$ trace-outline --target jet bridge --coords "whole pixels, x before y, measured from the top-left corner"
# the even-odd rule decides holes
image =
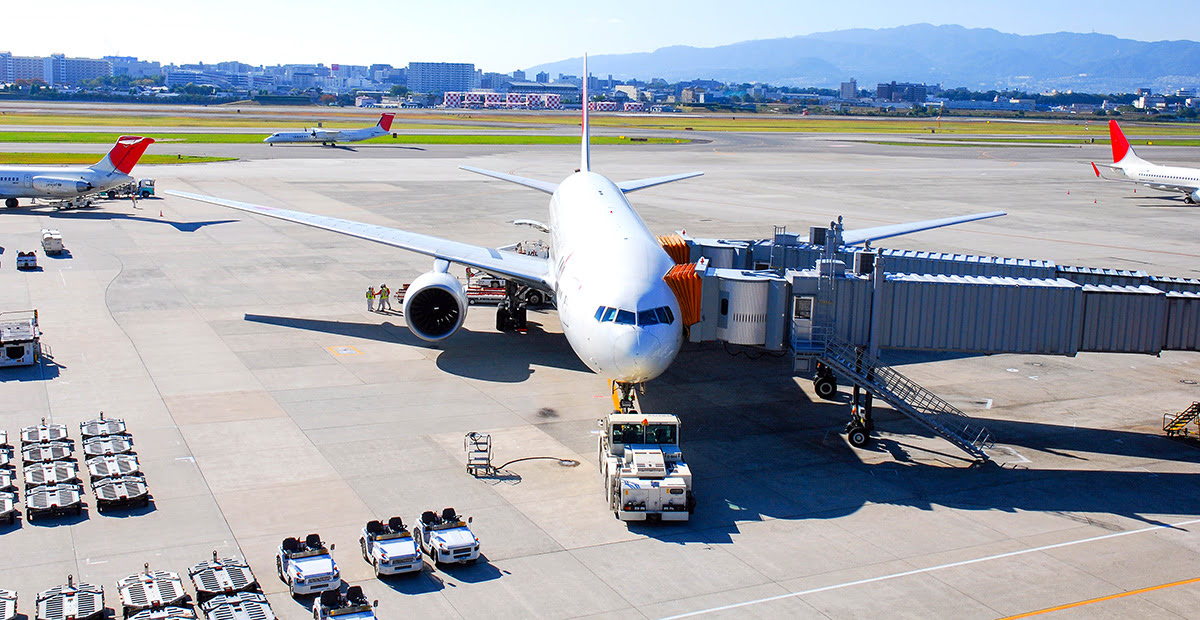
[[[700,282],[680,305],[694,304],[700,309],[687,334],[692,342],[718,341],[792,353],[795,373],[815,380],[818,395],[831,398],[840,379],[854,385],[854,408],[848,430],[851,444],[865,443],[873,426],[870,416],[872,397],[883,398],[897,410],[950,441],[979,461],[986,461],[991,435],[957,408],[878,361],[882,349],[985,354],[1012,353],[1073,356],[1080,352],[1114,352],[1156,355],[1167,350],[1200,351],[1200,280],[1094,267],[1064,266],[1045,260],[853,247],[842,244],[840,220],[825,228],[811,228],[806,239],[778,227],[770,240],[693,239],[681,233],[690,264],[675,268],[669,281],[690,270]]]

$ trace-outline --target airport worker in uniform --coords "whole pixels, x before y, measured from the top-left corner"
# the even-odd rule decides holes
[[[368,288],[366,295],[368,312],[374,312],[374,305],[376,294],[375,290],[373,286]]]
[[[386,310],[390,312],[391,311],[390,296],[390,289],[384,284],[381,283],[379,293],[380,300],[379,305],[379,311],[384,312]]]

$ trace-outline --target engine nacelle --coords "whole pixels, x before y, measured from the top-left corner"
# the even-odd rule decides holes
[[[1192,192],[1189,196],[1192,203],[1195,204],[1200,204],[1200,188]]]
[[[432,271],[419,276],[408,288],[405,294],[402,310],[410,330],[421,339],[428,341],[441,341],[457,331],[464,321],[468,305],[465,289],[457,278],[445,272]]]
[[[46,194],[58,196],[72,196],[84,193],[92,189],[93,185],[89,182],[76,178],[55,177],[47,176],[36,176],[31,179],[32,188],[36,191]]]

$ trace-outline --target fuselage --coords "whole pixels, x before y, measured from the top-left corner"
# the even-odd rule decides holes
[[[266,138],[264,142],[271,144],[278,143],[328,143],[361,141],[380,136],[387,135],[387,131],[378,126],[351,130],[333,130],[315,129],[307,131],[277,132]]]
[[[97,192],[132,181],[132,177],[117,171],[110,173],[95,170],[85,166],[35,166],[14,165],[0,167],[0,198],[56,198],[73,197]]]
[[[551,263],[556,303],[563,330],[573,350],[590,369],[607,378],[622,383],[640,383],[657,377],[670,365],[682,346],[682,322],[677,299],[663,278],[674,264],[615,183],[597,173],[585,171],[573,174],[560,184],[550,201]]]
[[[1149,163],[1144,160],[1122,166],[1121,170],[1126,177],[1145,184],[1155,189],[1176,190],[1181,187],[1200,188],[1200,169],[1157,165]]]

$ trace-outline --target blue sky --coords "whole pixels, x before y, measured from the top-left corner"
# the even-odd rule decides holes
[[[611,0],[579,2],[508,0],[475,0],[432,2],[361,0],[348,2],[225,0],[198,2],[109,0],[105,2],[66,0],[50,3],[15,0],[8,7],[0,48],[22,56],[60,52],[76,56],[126,55],[177,63],[235,60],[257,64],[317,62],[353,64],[388,63],[398,66],[426,60],[472,62],[484,70],[504,72],[580,55],[648,51],[671,45],[713,46],[751,39],[791,36],[847,28],[882,28],[922,22],[992,28],[1021,35],[1063,31],[1097,32],[1141,40],[1195,39],[1198,23],[1195,0],[1162,0],[1140,7],[1126,1],[1090,0],[979,2],[956,0],[849,0],[838,2],[695,0],[684,2],[661,0]]]

